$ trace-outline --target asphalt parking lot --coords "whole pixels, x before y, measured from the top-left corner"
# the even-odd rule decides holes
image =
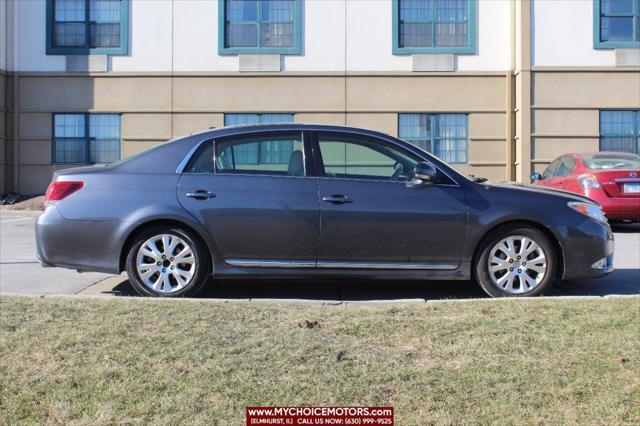
[[[228,300],[300,300],[330,303],[353,302],[377,302],[394,301],[480,298],[485,296],[473,282],[445,281],[407,282],[342,280],[281,281],[219,281],[211,282],[198,297]],[[72,270],[56,268],[42,268],[36,259],[34,231],[35,217],[17,213],[9,214],[0,212],[0,293],[39,295],[58,294],[75,295],[135,296],[126,277],[95,273],[78,273]],[[615,271],[604,278],[567,283],[558,281],[548,296],[583,296],[640,295],[640,225],[619,225],[614,228],[616,241],[615,262]]]

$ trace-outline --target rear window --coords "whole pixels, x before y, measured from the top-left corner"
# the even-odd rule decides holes
[[[626,155],[622,154],[616,155],[591,155],[581,156],[586,166],[591,169],[601,170],[608,169],[635,169],[640,168],[640,156],[631,154]]]

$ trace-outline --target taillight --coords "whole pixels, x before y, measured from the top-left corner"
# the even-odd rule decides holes
[[[586,176],[582,176],[578,178],[579,183],[582,189],[599,189],[601,186],[599,182],[594,175],[586,175]]]
[[[50,202],[59,201],[65,198],[79,190],[85,185],[82,181],[57,181],[49,184],[45,196],[45,201]]]

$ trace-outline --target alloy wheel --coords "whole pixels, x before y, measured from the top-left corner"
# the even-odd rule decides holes
[[[160,234],[152,237],[145,241],[140,247],[137,254],[136,263],[137,272],[143,284],[153,291],[167,294],[177,292],[190,284],[196,272],[197,264],[192,248],[184,239],[172,234]]]
[[[547,256],[541,246],[530,237],[517,235],[504,238],[494,245],[489,255],[488,264],[489,275],[494,285],[506,292],[513,294],[527,293],[538,287],[545,277],[548,269]]]

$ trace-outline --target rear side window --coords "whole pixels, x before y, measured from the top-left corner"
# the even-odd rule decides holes
[[[197,153],[190,163],[186,173],[213,173],[214,169],[213,156],[213,142],[208,141]]]
[[[220,140],[215,142],[215,169],[217,173],[259,174],[264,175],[302,176],[305,174],[303,146],[300,133],[263,136],[247,136],[239,137],[229,140]]]

